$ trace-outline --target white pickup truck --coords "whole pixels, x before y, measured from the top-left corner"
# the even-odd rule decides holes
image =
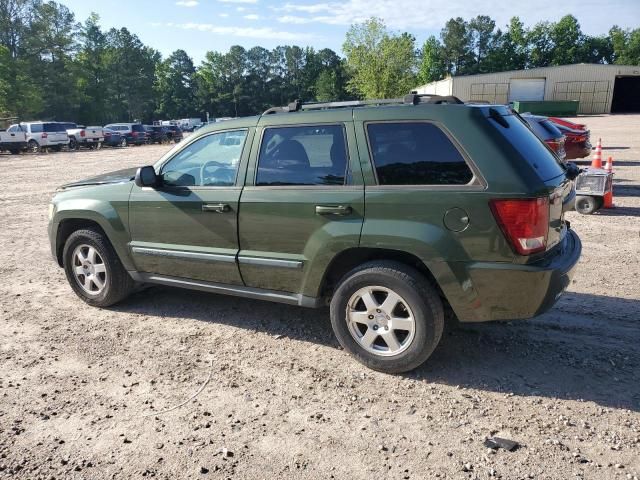
[[[27,145],[27,139],[26,132],[22,130],[19,126],[14,125],[7,130],[0,130],[0,151],[8,151],[12,154],[17,154],[26,149]]]
[[[104,136],[103,127],[95,126],[88,127],[80,126],[74,123],[66,122],[62,122],[65,128],[69,137],[69,150],[76,150],[83,146],[93,149],[100,149],[104,140]]]

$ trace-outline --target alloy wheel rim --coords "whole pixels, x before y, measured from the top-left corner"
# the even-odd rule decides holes
[[[415,336],[416,324],[414,314],[405,299],[390,288],[379,286],[367,286],[356,291],[351,297],[347,305],[346,315],[349,332],[360,347],[372,354],[379,356],[395,356],[405,351],[411,344]]]
[[[72,256],[73,264],[72,266],[75,279],[77,283],[84,292],[93,296],[99,295],[105,289],[107,282],[107,272],[105,263],[100,254],[95,247],[86,244],[82,244],[75,248]]]

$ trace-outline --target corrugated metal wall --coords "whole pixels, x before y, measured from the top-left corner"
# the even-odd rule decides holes
[[[597,64],[578,64],[570,65],[476,75],[454,77],[418,87],[418,93],[429,93],[443,95],[454,95],[466,101],[485,101],[491,103],[507,103],[510,79],[519,78],[545,78],[545,100],[580,100],[579,113],[585,114],[610,113],[616,75],[640,75],[640,66],[601,65]]]

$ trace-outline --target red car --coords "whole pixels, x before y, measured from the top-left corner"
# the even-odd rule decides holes
[[[565,137],[565,143],[566,159],[574,159],[588,157],[591,153],[592,147],[590,141],[590,132],[584,124],[579,124],[558,118],[554,117],[547,117],[562,132]]]
[[[528,123],[532,131],[555,152],[559,159],[565,164],[567,157],[565,149],[565,137],[558,127],[546,117],[525,113],[520,115],[522,119]]]

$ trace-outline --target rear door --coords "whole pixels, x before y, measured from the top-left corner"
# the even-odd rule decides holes
[[[313,121],[300,126],[299,113],[286,117],[278,115],[278,119],[292,124],[273,124],[273,117],[262,118],[257,132],[246,183],[241,199],[239,221],[240,250],[238,259],[242,276],[247,286],[303,294],[313,297],[317,295],[316,288],[327,266],[335,254],[345,249],[358,246],[364,215],[364,190],[350,111],[332,112],[332,121]],[[324,119],[326,115],[311,117],[307,115],[308,119]]]
[[[201,280],[218,283],[243,285],[237,265],[236,258],[238,250],[238,205],[247,155],[245,144],[250,145],[253,132],[253,128],[238,128],[226,131],[209,133],[193,140],[164,163],[159,169],[163,182],[162,186],[155,188],[133,186],[130,198],[130,213],[131,251],[137,271],[161,276]]]

